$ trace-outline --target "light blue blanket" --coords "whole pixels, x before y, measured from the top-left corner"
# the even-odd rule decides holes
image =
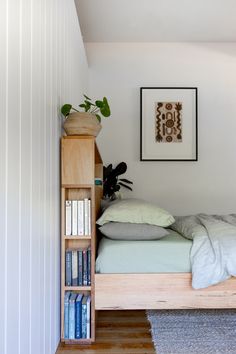
[[[188,239],[193,239],[193,244],[190,256],[192,268],[192,286],[196,289],[205,288],[223,281],[233,276],[236,276],[236,214],[221,216],[199,214],[195,216],[176,217],[176,222],[170,227]]]

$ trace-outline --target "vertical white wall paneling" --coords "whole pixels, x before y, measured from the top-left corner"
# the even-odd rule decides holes
[[[2,0],[0,4],[0,38],[1,52],[6,54],[0,56],[0,105],[1,109],[0,150],[0,227],[1,231],[0,264],[0,275],[4,287],[0,294],[0,354],[54,354],[59,341],[60,329],[60,226],[59,153],[59,146],[61,130],[60,106],[66,102],[79,103],[88,86],[88,68],[74,2],[73,0]]]
[[[7,299],[6,303],[7,309],[7,353],[17,353],[19,344],[19,323],[18,319],[19,305],[19,292],[18,294],[19,284],[18,270],[19,262],[19,218],[20,214],[19,201],[19,193],[20,187],[19,183],[20,177],[20,161],[21,157],[19,151],[20,137],[19,133],[20,129],[20,23],[19,19],[20,7],[20,2],[17,0],[8,0],[9,9],[8,16],[8,98],[7,102],[8,108],[8,127],[7,148],[8,170],[7,196],[8,200],[7,205],[7,229],[8,233],[11,237],[7,236],[7,274]],[[12,270],[9,275],[8,270]]]
[[[6,157],[7,149],[6,145],[7,121],[7,109],[6,105],[7,85],[7,11],[7,0],[0,1],[0,41],[1,45],[0,66],[0,105],[1,109],[0,116],[0,123],[1,127],[0,132],[0,231],[1,229],[0,238],[0,277],[1,281],[0,302],[0,315],[1,319],[0,324],[0,353],[5,353],[5,347],[6,343],[5,339],[6,313],[5,309],[6,299],[6,285],[7,280],[6,267],[6,248],[7,244],[6,213],[6,194],[7,172],[7,161]]]
[[[103,128],[98,137],[98,142],[104,161],[116,163],[125,160],[128,165],[127,175],[134,183],[132,196],[147,199],[169,210],[174,214],[179,215],[202,212],[211,213],[229,213],[235,211],[236,188],[236,167],[235,160],[236,142],[235,138],[236,124],[236,92],[235,88],[236,76],[236,43],[87,43],[87,50],[90,66],[90,80],[91,92],[94,97],[107,95],[111,104],[111,117],[103,121]],[[197,86],[199,90],[198,116],[199,124],[199,162],[139,162],[140,142],[140,98],[139,87],[159,87],[172,87]]]
[[[20,290],[19,294],[20,298],[20,314],[19,318],[20,330],[20,340],[19,353],[30,354],[30,320],[31,316],[30,311],[30,262],[31,216],[31,186],[32,182],[31,159],[31,151],[32,149],[31,142],[31,74],[32,70],[31,65],[31,48],[32,44],[31,35],[31,7],[30,2],[26,0],[21,0],[21,56],[21,85],[20,89],[21,93],[21,143],[20,147],[21,157],[21,184],[20,188],[21,198],[20,202],[21,204],[21,248],[19,273],[19,278]]]

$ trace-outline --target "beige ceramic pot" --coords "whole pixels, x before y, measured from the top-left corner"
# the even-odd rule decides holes
[[[64,129],[67,135],[87,135],[94,136],[96,137],[100,131],[102,127],[97,118],[94,114],[83,112],[75,112],[70,114],[69,114],[64,123]]]

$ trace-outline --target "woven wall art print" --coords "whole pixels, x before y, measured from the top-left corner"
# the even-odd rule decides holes
[[[155,125],[155,136],[156,142],[161,143],[171,143],[175,142],[180,143],[182,142],[182,102],[156,102],[156,109],[155,116],[156,120]]]

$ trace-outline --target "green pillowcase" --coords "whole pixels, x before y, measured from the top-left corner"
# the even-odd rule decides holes
[[[120,222],[109,222],[100,227],[99,230],[102,234],[111,239],[116,240],[130,240],[128,241],[137,240],[157,240],[169,235],[169,231],[166,229],[160,226],[145,224],[132,223]]]
[[[102,215],[97,221],[97,225],[102,225],[112,221],[115,222],[125,222],[132,223],[157,225],[158,226],[167,227],[174,223],[174,219],[172,215],[167,211],[162,209],[155,205],[142,200],[134,199],[123,199],[125,200],[118,201],[107,208]]]

